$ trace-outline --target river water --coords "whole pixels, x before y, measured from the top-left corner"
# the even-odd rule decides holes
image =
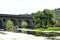
[[[60,40],[60,36],[58,37],[49,37],[37,36],[27,34],[21,33],[17,33],[4,31],[0,31],[4,33],[2,34],[1,32],[0,36],[0,40]]]

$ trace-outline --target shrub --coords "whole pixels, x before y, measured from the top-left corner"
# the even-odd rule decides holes
[[[28,22],[24,21],[22,23],[22,28],[26,28],[27,27],[27,23]]]
[[[8,20],[5,28],[6,31],[16,31],[16,27],[14,27],[14,25],[12,21],[10,20]]]

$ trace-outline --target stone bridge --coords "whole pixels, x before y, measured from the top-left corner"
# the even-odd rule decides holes
[[[34,21],[31,15],[13,15],[9,14],[11,15],[7,14],[0,14],[0,29],[1,29],[5,28],[8,20],[14,21],[13,22],[15,27],[17,25],[20,29],[21,27],[21,25],[23,21],[26,21],[28,25],[27,24],[27,28],[32,28],[34,25]]]

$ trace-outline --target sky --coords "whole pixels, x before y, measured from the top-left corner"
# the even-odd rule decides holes
[[[16,15],[21,14],[29,14],[34,13],[40,10],[41,11],[45,9],[51,9],[60,8],[60,0],[0,0],[0,14],[12,14]]]

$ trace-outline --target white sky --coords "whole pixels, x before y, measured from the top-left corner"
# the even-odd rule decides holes
[[[23,14],[27,13],[30,14],[39,10],[42,10],[47,8],[50,9],[60,8],[60,0],[0,0],[0,13],[3,14]]]

